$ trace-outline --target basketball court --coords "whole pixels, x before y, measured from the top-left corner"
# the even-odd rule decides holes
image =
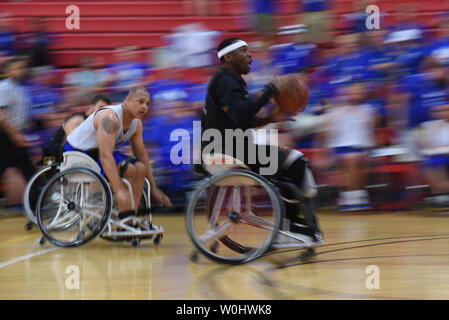
[[[419,212],[370,213],[346,214],[337,213],[331,210],[320,210],[318,214],[327,244],[318,249],[315,259],[303,262],[297,258],[301,250],[286,249],[275,252],[244,265],[234,266],[216,264],[201,256],[196,264],[189,260],[192,245],[186,231],[183,214],[158,214],[153,216],[154,223],[163,225],[166,231],[161,244],[157,246],[151,241],[144,241],[135,249],[129,242],[113,243],[98,238],[79,248],[58,248],[47,242],[43,247],[39,245],[40,233],[37,228],[27,232],[24,227],[27,220],[22,214],[0,214],[0,299],[162,299],[197,299],[201,300],[218,299],[443,299],[449,299],[449,232],[447,228],[448,217]],[[79,290],[74,285],[74,269],[79,271]]]

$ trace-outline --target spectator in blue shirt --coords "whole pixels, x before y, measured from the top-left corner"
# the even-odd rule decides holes
[[[324,44],[331,42],[330,31],[332,27],[332,23],[331,2],[330,0],[303,0],[297,2],[302,4],[301,9],[297,11],[302,13],[298,19],[298,23],[303,23],[307,25],[309,29],[309,33],[307,35],[307,40],[312,43],[319,44],[319,45]]]
[[[422,44],[422,33],[420,29],[416,28],[412,29],[398,30],[390,33],[387,37],[385,41],[390,56],[393,57],[393,61],[396,65],[396,70],[399,76],[405,76],[415,74],[419,71],[420,66],[427,53],[427,49]]]
[[[282,27],[278,33],[279,36],[283,36],[285,40],[281,44],[275,45],[270,48],[274,67],[277,69],[279,74],[284,74],[304,72],[307,68],[315,66],[317,63],[317,46],[314,44],[306,41],[306,35],[308,31],[307,26],[303,25],[295,25]]]
[[[432,107],[447,104],[449,100],[447,80],[447,67],[444,61],[439,61],[430,57],[423,63],[423,73],[409,75],[402,80],[402,90],[405,94],[405,108],[403,116],[407,121],[407,129],[404,137],[406,146],[408,147],[410,154],[413,160],[420,160],[417,139],[419,129],[419,125],[429,120],[430,111]]]
[[[51,67],[40,67],[35,69],[33,78],[29,81],[28,88],[32,101],[31,116],[34,122],[38,122],[42,126],[46,127],[45,122],[47,116],[59,111],[58,105],[62,103],[63,99],[60,92],[57,88],[51,86],[51,80],[54,75],[54,69]]]
[[[371,30],[364,34],[367,39],[367,44],[362,48],[363,52],[364,61],[366,61],[367,67],[365,74],[366,80],[375,81],[380,83],[386,81],[390,70],[395,67],[395,63],[393,61],[393,57],[390,56],[387,49],[384,44],[385,31],[382,29],[377,30]]]
[[[148,74],[148,65],[144,62],[136,61],[136,52],[137,48],[134,46],[124,46],[116,49],[116,55],[115,55],[117,62],[108,66],[107,69],[111,75],[112,81],[110,85],[111,87],[114,101],[122,101],[126,96],[130,87],[139,85],[144,86],[146,77]]]
[[[46,19],[43,17],[37,17],[31,20],[32,31],[20,35],[18,42],[19,42],[19,51],[23,54],[30,56],[31,67],[36,67],[52,65],[50,58],[49,51],[49,47],[54,40],[49,36],[52,35],[48,32]]]
[[[444,60],[445,64],[448,59],[449,61],[449,16],[445,16],[442,20],[441,23],[438,37],[431,42],[428,47],[428,55],[429,55],[441,61]]]
[[[15,47],[15,33],[10,29],[8,20],[9,14],[3,11],[0,15],[0,58],[5,58],[9,56],[13,56],[16,52]]]
[[[364,79],[366,70],[366,58],[358,45],[358,34],[346,34],[338,37],[337,42],[338,52],[337,50],[337,55],[327,60],[326,65],[326,72],[329,77],[329,85],[334,88],[332,89],[338,96],[341,96],[341,91],[339,94],[339,91],[351,83],[362,80]]]
[[[255,28],[258,34],[261,35],[264,43],[263,45],[266,46],[274,42],[273,38],[275,34],[275,22],[273,17],[275,13],[277,13],[278,8],[275,0],[251,0],[252,11],[255,15]]]

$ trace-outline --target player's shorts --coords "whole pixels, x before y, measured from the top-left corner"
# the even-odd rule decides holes
[[[67,142],[66,142],[64,146],[64,151],[78,151],[86,154],[93,158],[97,163],[100,167],[101,171],[101,173],[105,178],[106,176],[104,170],[98,155],[98,150],[93,150],[85,151],[77,149],[72,146]],[[123,153],[118,151],[114,151],[113,156],[114,160],[117,165],[121,163],[123,161],[131,157]]]
[[[339,155],[343,155],[353,153],[362,153],[366,151],[366,149],[357,147],[335,147],[334,150],[335,154]]]
[[[437,167],[444,167],[449,168],[449,156],[445,155],[438,155],[436,156],[432,156],[425,159],[424,162],[425,166],[436,168]]]

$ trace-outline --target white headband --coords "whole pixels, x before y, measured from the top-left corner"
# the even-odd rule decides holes
[[[240,40],[236,42],[231,44],[224,48],[219,51],[218,52],[218,58],[221,59],[221,57],[228,53],[229,53],[241,47],[247,46],[247,43],[244,41]]]

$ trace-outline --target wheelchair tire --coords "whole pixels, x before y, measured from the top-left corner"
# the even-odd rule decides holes
[[[232,264],[240,264],[249,262],[261,256],[267,251],[278,231],[284,214],[284,206],[275,187],[265,178],[250,171],[237,169],[220,172],[204,179],[193,192],[186,208],[186,226],[188,234],[197,250],[211,260],[219,263]],[[218,235],[208,244],[200,238],[207,234],[211,229],[211,214],[210,210],[214,196],[217,191],[216,186],[224,183],[224,188],[230,188],[233,199],[232,209],[225,217],[225,221],[221,226],[217,223],[222,210],[221,206],[228,190],[223,191],[220,207],[220,211],[215,219],[215,230],[219,230],[224,225],[230,225],[236,230],[243,226],[254,227],[241,233]],[[243,186],[250,196],[252,196],[252,189],[259,193],[263,190],[264,200],[269,200],[268,216],[272,219],[255,216],[255,219],[264,220],[265,227],[247,219],[243,213],[245,211],[236,212],[235,208],[237,195],[240,196],[240,190]],[[256,242],[249,240],[250,244],[245,243],[246,236],[255,235],[259,238]],[[204,228],[204,224],[208,224],[208,230],[204,233],[197,233],[197,229]],[[224,245],[224,251],[220,250],[220,243]],[[226,186],[227,181],[233,180],[232,184]],[[266,233],[260,237],[258,230]],[[253,209],[245,208],[252,213]],[[228,199],[228,207],[232,201]],[[241,203],[241,198],[237,201]],[[198,210],[200,214],[196,214]]]
[[[90,169],[84,168],[73,168],[63,171],[51,178],[45,186],[39,197],[36,209],[37,223],[44,237],[48,239],[52,244],[63,247],[75,247],[89,242],[94,239],[97,235],[102,233],[110,217],[112,208],[112,191],[105,178],[98,173]],[[100,197],[100,203],[95,205],[87,202],[92,202]]]
[[[42,168],[33,175],[27,184],[24,194],[24,198],[23,200],[25,215],[32,223],[37,224],[36,211],[36,206],[41,192],[45,186],[48,181],[57,173],[59,173],[59,167],[55,165],[47,166]]]

